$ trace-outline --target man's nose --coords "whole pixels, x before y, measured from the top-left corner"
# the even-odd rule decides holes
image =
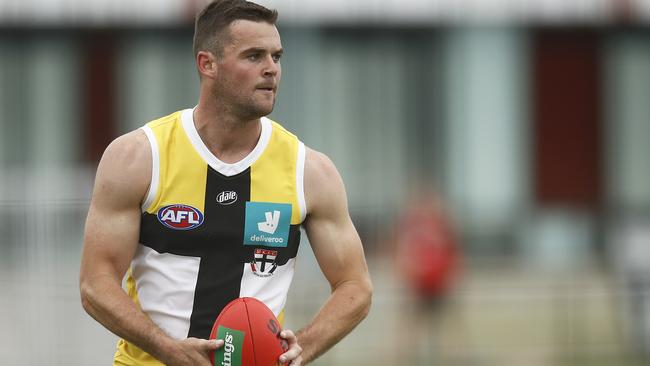
[[[275,62],[275,61],[272,56],[270,56],[266,58],[265,66],[263,72],[266,77],[276,76],[278,74],[279,70],[279,63]]]

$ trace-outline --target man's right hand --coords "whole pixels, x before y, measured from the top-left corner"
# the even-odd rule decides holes
[[[224,340],[209,340],[194,338],[188,338],[177,342],[176,346],[174,350],[167,360],[164,360],[165,364],[169,366],[213,366],[209,356],[211,352],[215,351],[224,345]]]

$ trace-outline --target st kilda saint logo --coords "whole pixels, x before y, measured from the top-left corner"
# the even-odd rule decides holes
[[[254,274],[260,277],[268,277],[272,276],[277,267],[277,263],[275,262],[278,252],[274,250],[260,249],[255,249],[253,261],[250,263],[252,271]]]

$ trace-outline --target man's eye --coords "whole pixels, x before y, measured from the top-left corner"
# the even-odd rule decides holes
[[[273,59],[275,62],[279,62],[282,56],[283,55],[277,54],[275,55],[273,55]]]
[[[252,61],[257,61],[259,58],[259,54],[252,54],[246,57],[248,58],[248,59]]]

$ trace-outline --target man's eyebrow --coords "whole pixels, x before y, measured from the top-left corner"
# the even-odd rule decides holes
[[[268,51],[268,49],[261,47],[252,47],[242,51],[241,53],[247,54],[252,53],[263,53]],[[270,52],[273,54],[278,54],[276,53],[283,54],[284,51],[283,48],[281,48]]]

